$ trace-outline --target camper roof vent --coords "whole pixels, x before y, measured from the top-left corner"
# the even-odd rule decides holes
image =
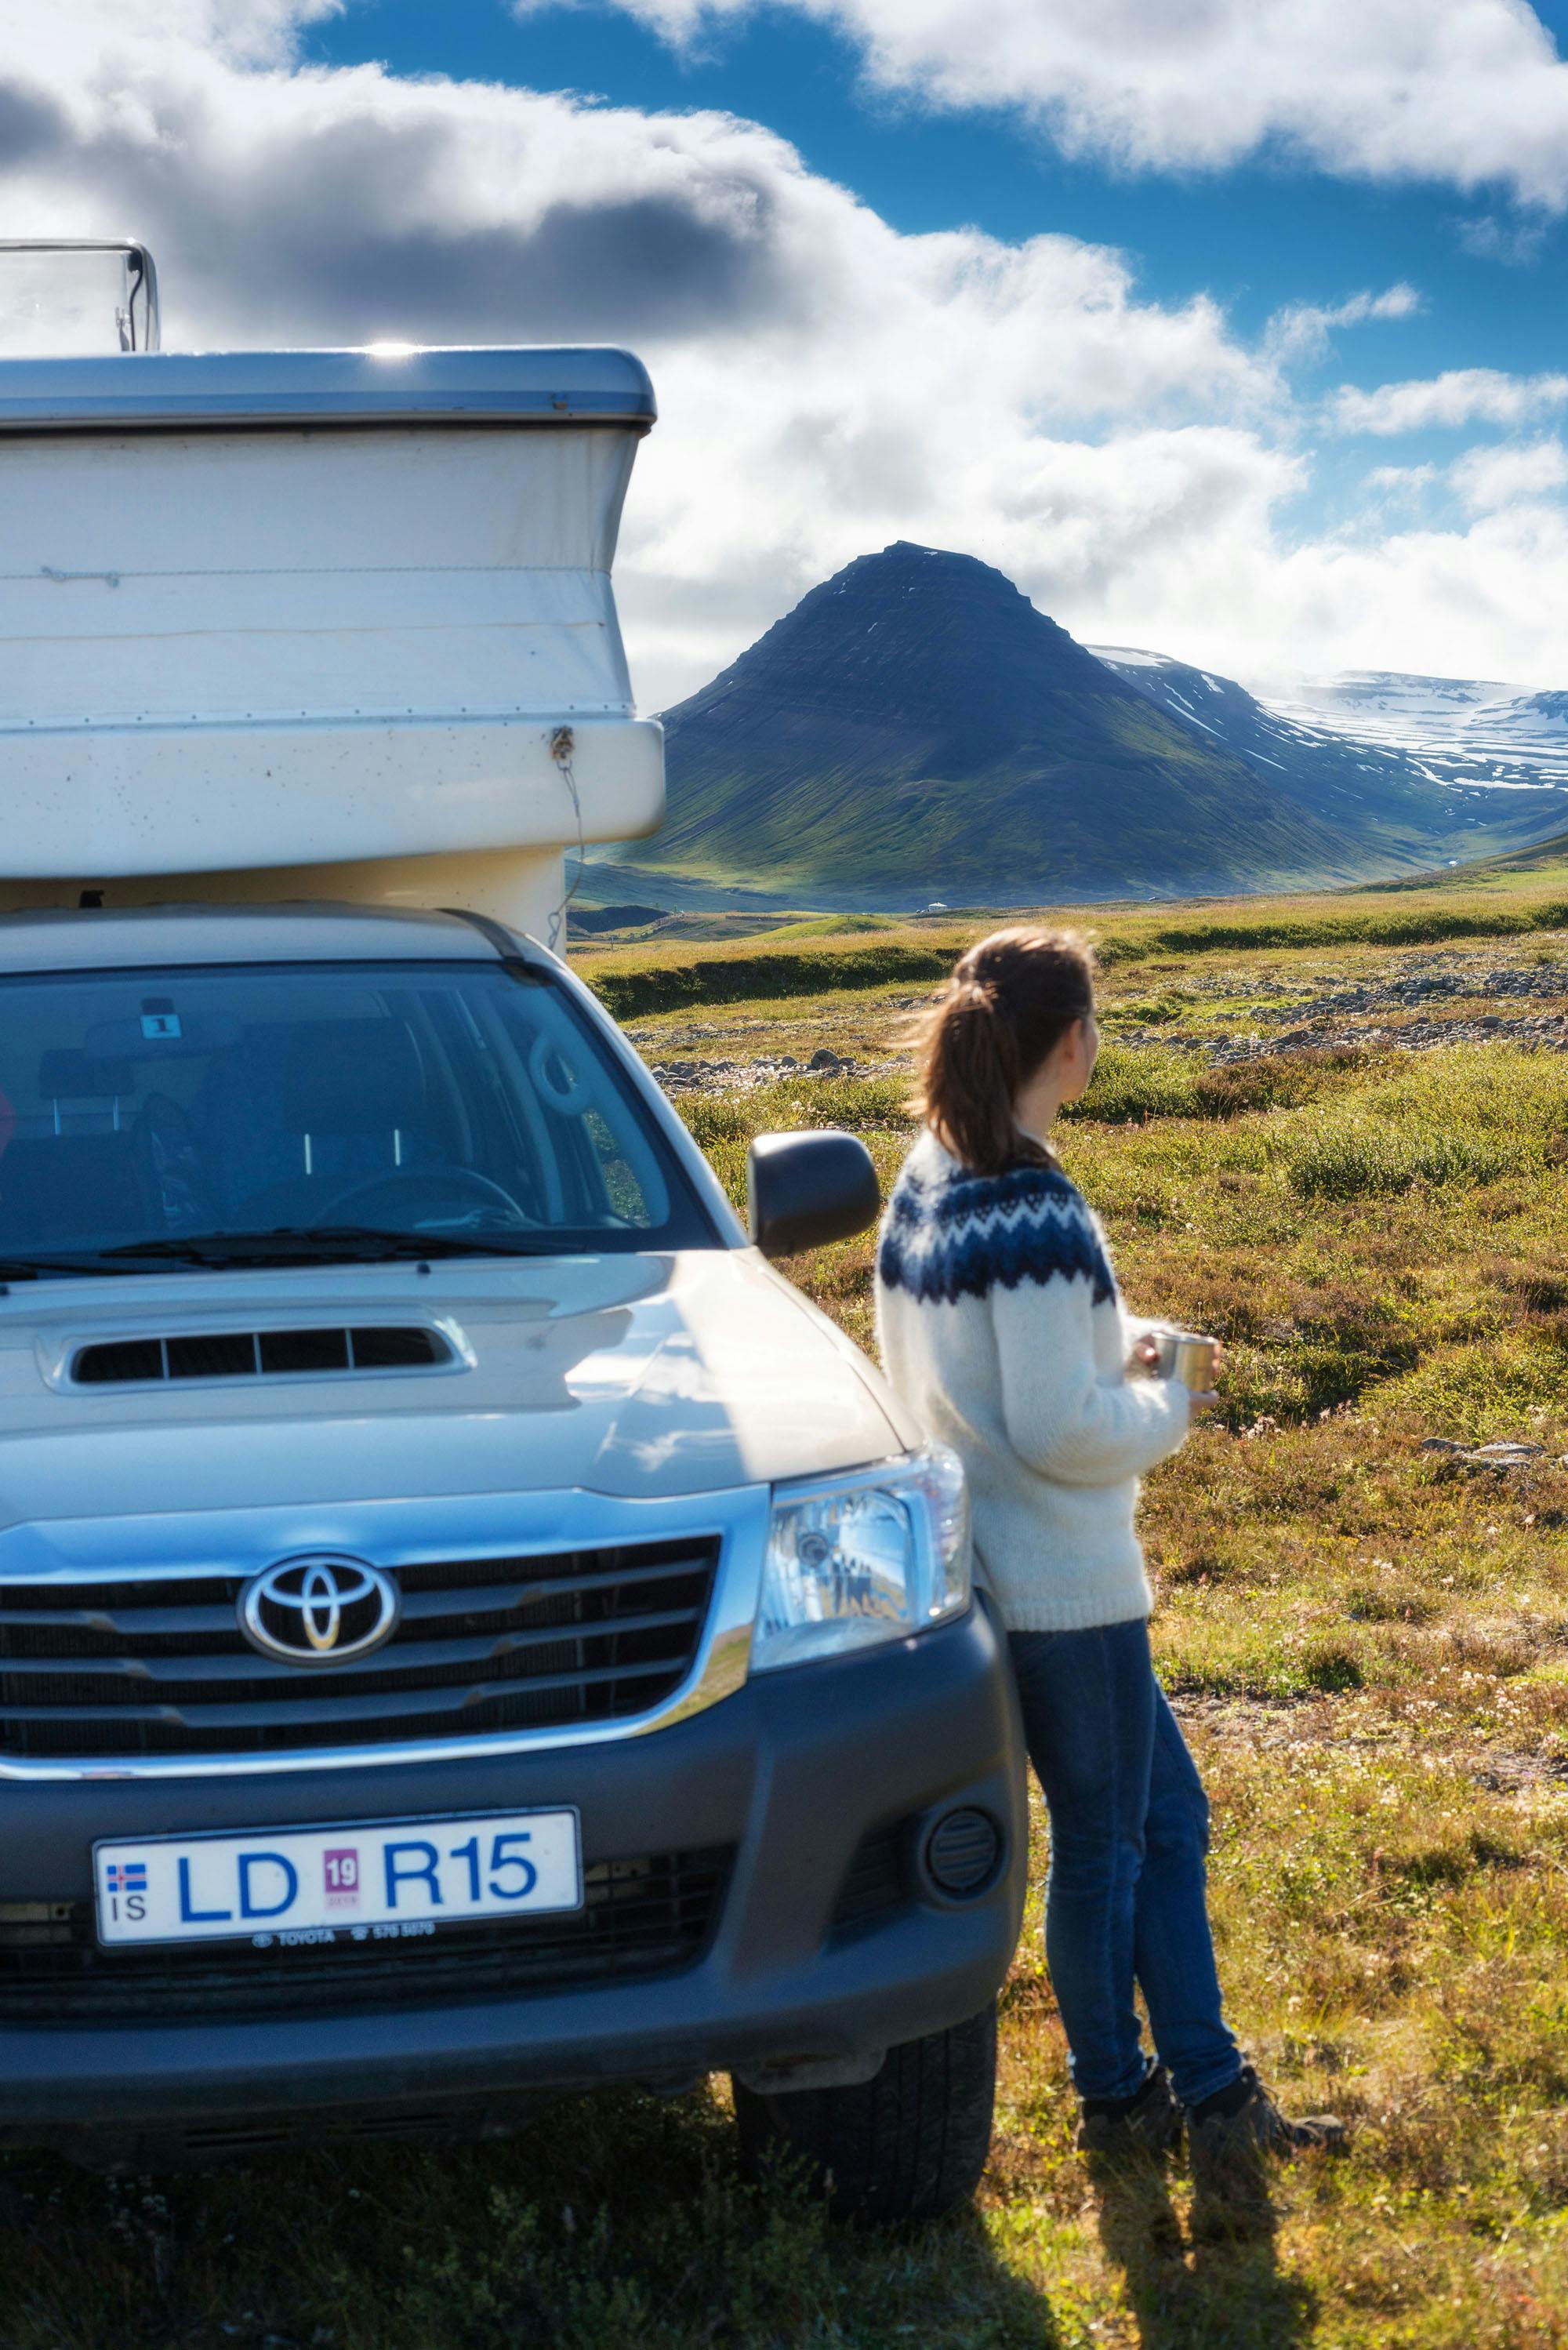
[[[126,239],[0,239],[0,255],[22,257],[61,255],[117,255],[122,257],[124,271],[119,299],[115,305],[114,322],[121,353],[157,352],[161,342],[160,311],[155,265],[151,252],[140,241]]]

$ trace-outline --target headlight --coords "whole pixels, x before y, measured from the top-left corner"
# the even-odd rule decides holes
[[[760,1604],[750,1654],[753,1671],[841,1654],[918,1632],[962,1612],[971,1598],[971,1555],[964,1472],[956,1455],[935,1446],[882,1472],[775,1489]]]

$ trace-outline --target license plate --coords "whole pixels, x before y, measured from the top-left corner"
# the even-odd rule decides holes
[[[244,1938],[262,1947],[431,1934],[446,1923],[577,1909],[583,1901],[578,1818],[571,1809],[327,1827],[98,1843],[94,1847],[98,1934],[104,1946]]]

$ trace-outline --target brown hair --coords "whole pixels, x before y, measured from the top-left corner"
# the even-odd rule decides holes
[[[1017,1128],[1014,1105],[1019,1089],[1034,1076],[1075,1022],[1093,1013],[1095,965],[1087,942],[1071,933],[1020,925],[996,931],[966,951],[921,1026],[922,1072],[918,1108],[942,1144],[972,1171],[992,1176],[1020,1161],[1054,1165],[1054,1153]]]

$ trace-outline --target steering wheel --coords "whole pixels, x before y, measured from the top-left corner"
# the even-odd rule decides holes
[[[464,1189],[487,1204],[503,1207],[509,1225],[534,1228],[535,1221],[501,1184],[477,1170],[444,1162],[422,1167],[402,1169],[358,1180],[339,1191],[318,1212],[315,1221],[330,1224],[344,1208],[369,1200],[379,1193],[421,1186],[433,1192],[442,1187]]]

